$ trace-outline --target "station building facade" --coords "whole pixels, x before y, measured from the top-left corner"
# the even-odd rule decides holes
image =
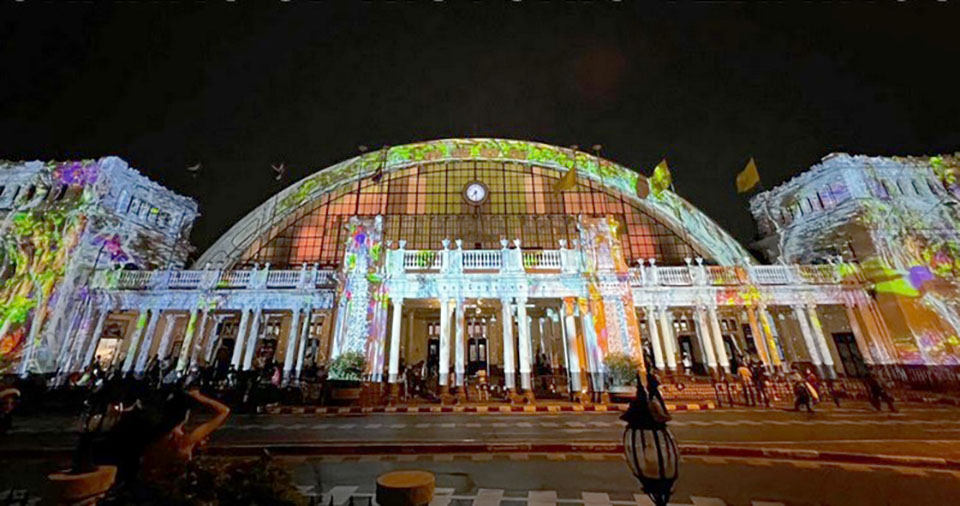
[[[889,335],[892,356],[885,357],[882,349],[866,350],[868,362],[887,361],[928,371],[930,365],[955,375],[960,362],[960,220],[959,196],[960,154],[923,157],[876,157],[836,153],[826,157],[818,164],[787,182],[752,198],[751,207],[761,237],[757,244],[769,261],[786,263],[849,262],[862,266],[865,287],[879,309]]]
[[[610,384],[607,365],[612,357],[627,357],[640,367],[652,367],[669,374],[726,374],[750,356],[775,369],[802,362],[829,376],[858,374],[859,361],[887,364],[896,361],[895,345],[859,266],[851,262],[762,265],[714,221],[658,182],[599,156],[540,143],[497,139],[447,139],[375,150],[321,170],[274,195],[235,224],[188,271],[167,265],[151,269],[96,269],[74,328],[52,354],[69,358],[47,365],[48,370],[76,370],[97,359],[139,374],[152,359],[170,360],[181,370],[215,362],[246,370],[275,362],[281,364],[285,381],[295,381],[310,364],[325,365],[351,351],[365,357],[364,380],[398,382],[403,370],[418,367],[440,391],[468,387],[482,370],[491,381],[514,391],[606,389]],[[563,191],[553,189],[571,170],[576,172],[575,184]]]

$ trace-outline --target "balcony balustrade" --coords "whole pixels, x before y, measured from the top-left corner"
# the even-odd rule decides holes
[[[386,256],[385,272],[395,275],[406,273],[434,273],[438,275],[520,273],[532,275],[580,274],[583,263],[580,251],[564,248],[553,250],[527,250],[506,247],[501,249],[481,250],[444,249],[436,250],[394,250]],[[123,290],[239,290],[262,289],[273,290],[331,288],[337,284],[335,271],[304,267],[296,270],[273,270],[267,266],[248,270],[114,271],[102,270],[97,272],[92,284],[96,288]],[[630,285],[637,287],[729,286],[748,285],[826,285],[863,282],[859,267],[847,264],[843,270],[836,265],[783,265],[705,266],[699,258],[695,264],[688,260],[687,266],[659,266],[652,263],[629,269]]]

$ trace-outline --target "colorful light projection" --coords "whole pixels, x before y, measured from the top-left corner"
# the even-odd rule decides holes
[[[339,295],[341,302],[338,317],[338,323],[331,359],[348,352],[361,352],[366,359],[366,374],[369,379],[384,368],[384,346],[389,298],[383,276],[384,252],[382,240],[382,221],[380,217],[370,219],[353,217],[348,225],[348,244],[340,274]]]
[[[873,191],[881,197],[865,202],[863,211],[856,221],[869,232],[874,249],[871,256],[861,261],[863,276],[871,285],[880,306],[903,319],[906,324],[890,323],[894,330],[892,337],[902,362],[944,365],[960,365],[960,307],[956,304],[960,297],[960,222],[953,209],[956,205],[958,192],[957,175],[960,170],[960,159],[954,156],[930,157],[927,162],[944,189],[937,202],[909,205],[886,198],[886,192]],[[926,167],[919,159],[903,159],[907,167]],[[875,171],[868,171],[874,180],[878,180]]]
[[[411,144],[389,148],[383,165],[383,152],[375,151],[347,160],[318,172],[289,187],[280,194],[273,221],[277,223],[298,207],[331,191],[344,184],[371,177],[379,173],[387,174],[421,162],[465,160],[491,160],[530,163],[564,172],[576,168],[579,177],[584,177],[621,192],[634,203],[648,210],[674,229],[679,231],[719,263],[729,265],[753,263],[753,259],[740,244],[709,218],[689,203],[667,189],[670,183],[662,170],[648,180],[654,198],[640,198],[637,194],[637,182],[643,177],[637,172],[593,155],[545,144],[524,141],[480,138],[476,139],[448,139]]]
[[[581,303],[583,309],[590,309],[592,332],[587,332],[585,343],[587,356],[593,358],[596,364],[602,364],[602,359],[610,353],[628,354],[640,367],[644,368],[643,351],[640,341],[639,325],[634,311],[625,310],[634,307],[632,291],[628,290],[621,294],[614,295],[601,293],[600,287],[605,276],[624,281],[630,276],[618,236],[619,225],[615,219],[605,218],[581,217],[580,222],[581,241],[586,261],[584,273],[587,284],[588,298]]]
[[[19,360],[28,343],[38,346],[42,337],[41,330],[48,324],[62,286],[61,282],[70,269],[72,256],[80,242],[88,217],[90,205],[97,198],[93,189],[98,177],[98,167],[92,160],[83,162],[49,163],[39,174],[34,186],[36,190],[34,196],[24,192],[0,227],[0,317],[0,373],[8,373]],[[61,198],[48,198],[50,189],[64,192]]]

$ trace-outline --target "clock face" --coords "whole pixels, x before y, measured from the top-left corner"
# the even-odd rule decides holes
[[[467,184],[463,191],[463,195],[468,202],[475,205],[483,203],[488,198],[488,191],[486,186],[480,182],[476,181]]]

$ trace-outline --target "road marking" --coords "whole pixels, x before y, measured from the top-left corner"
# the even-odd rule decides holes
[[[392,424],[387,427],[394,429],[404,428],[407,427],[407,424]]]
[[[900,474],[911,476],[916,476],[927,477],[928,475],[926,471],[922,469],[915,468],[901,467],[893,467],[892,469],[896,472]]]
[[[725,464],[729,462],[726,458],[709,456],[702,456],[701,459],[704,463],[713,464]]]
[[[452,423],[443,423],[438,425],[440,426],[438,427],[445,428],[454,428],[456,424]]]
[[[767,467],[772,466],[772,462],[768,460],[748,458],[749,459],[743,459],[743,462],[748,465],[755,466],[762,466]]]
[[[565,461],[566,459],[566,454],[560,453],[549,453],[551,454],[546,454],[547,460],[560,461]]]
[[[547,491],[528,491],[527,500],[528,506],[555,506],[557,502],[557,492],[552,490]]]
[[[368,424],[363,427],[369,429],[374,429],[382,427],[382,424]]]
[[[469,423],[465,424],[465,427],[472,428],[478,428],[482,427],[482,424],[476,423]]]
[[[332,505],[344,505],[357,490],[359,488],[356,486],[335,486],[326,494],[321,495],[323,503],[327,503],[332,497]]]
[[[694,506],[726,506],[726,503],[722,500],[717,498],[713,498],[694,496],[689,496]]]
[[[581,496],[586,506],[607,506],[611,505],[610,497],[607,493],[589,492],[581,492]]]
[[[793,460],[789,463],[795,467],[803,469],[818,469],[822,466],[820,463],[812,461],[805,461]]]
[[[511,453],[508,457],[512,460],[524,461],[529,460],[529,455],[524,453]]]
[[[488,489],[480,488],[477,493],[476,497],[473,501],[473,506],[499,506],[504,493],[504,489]]]

